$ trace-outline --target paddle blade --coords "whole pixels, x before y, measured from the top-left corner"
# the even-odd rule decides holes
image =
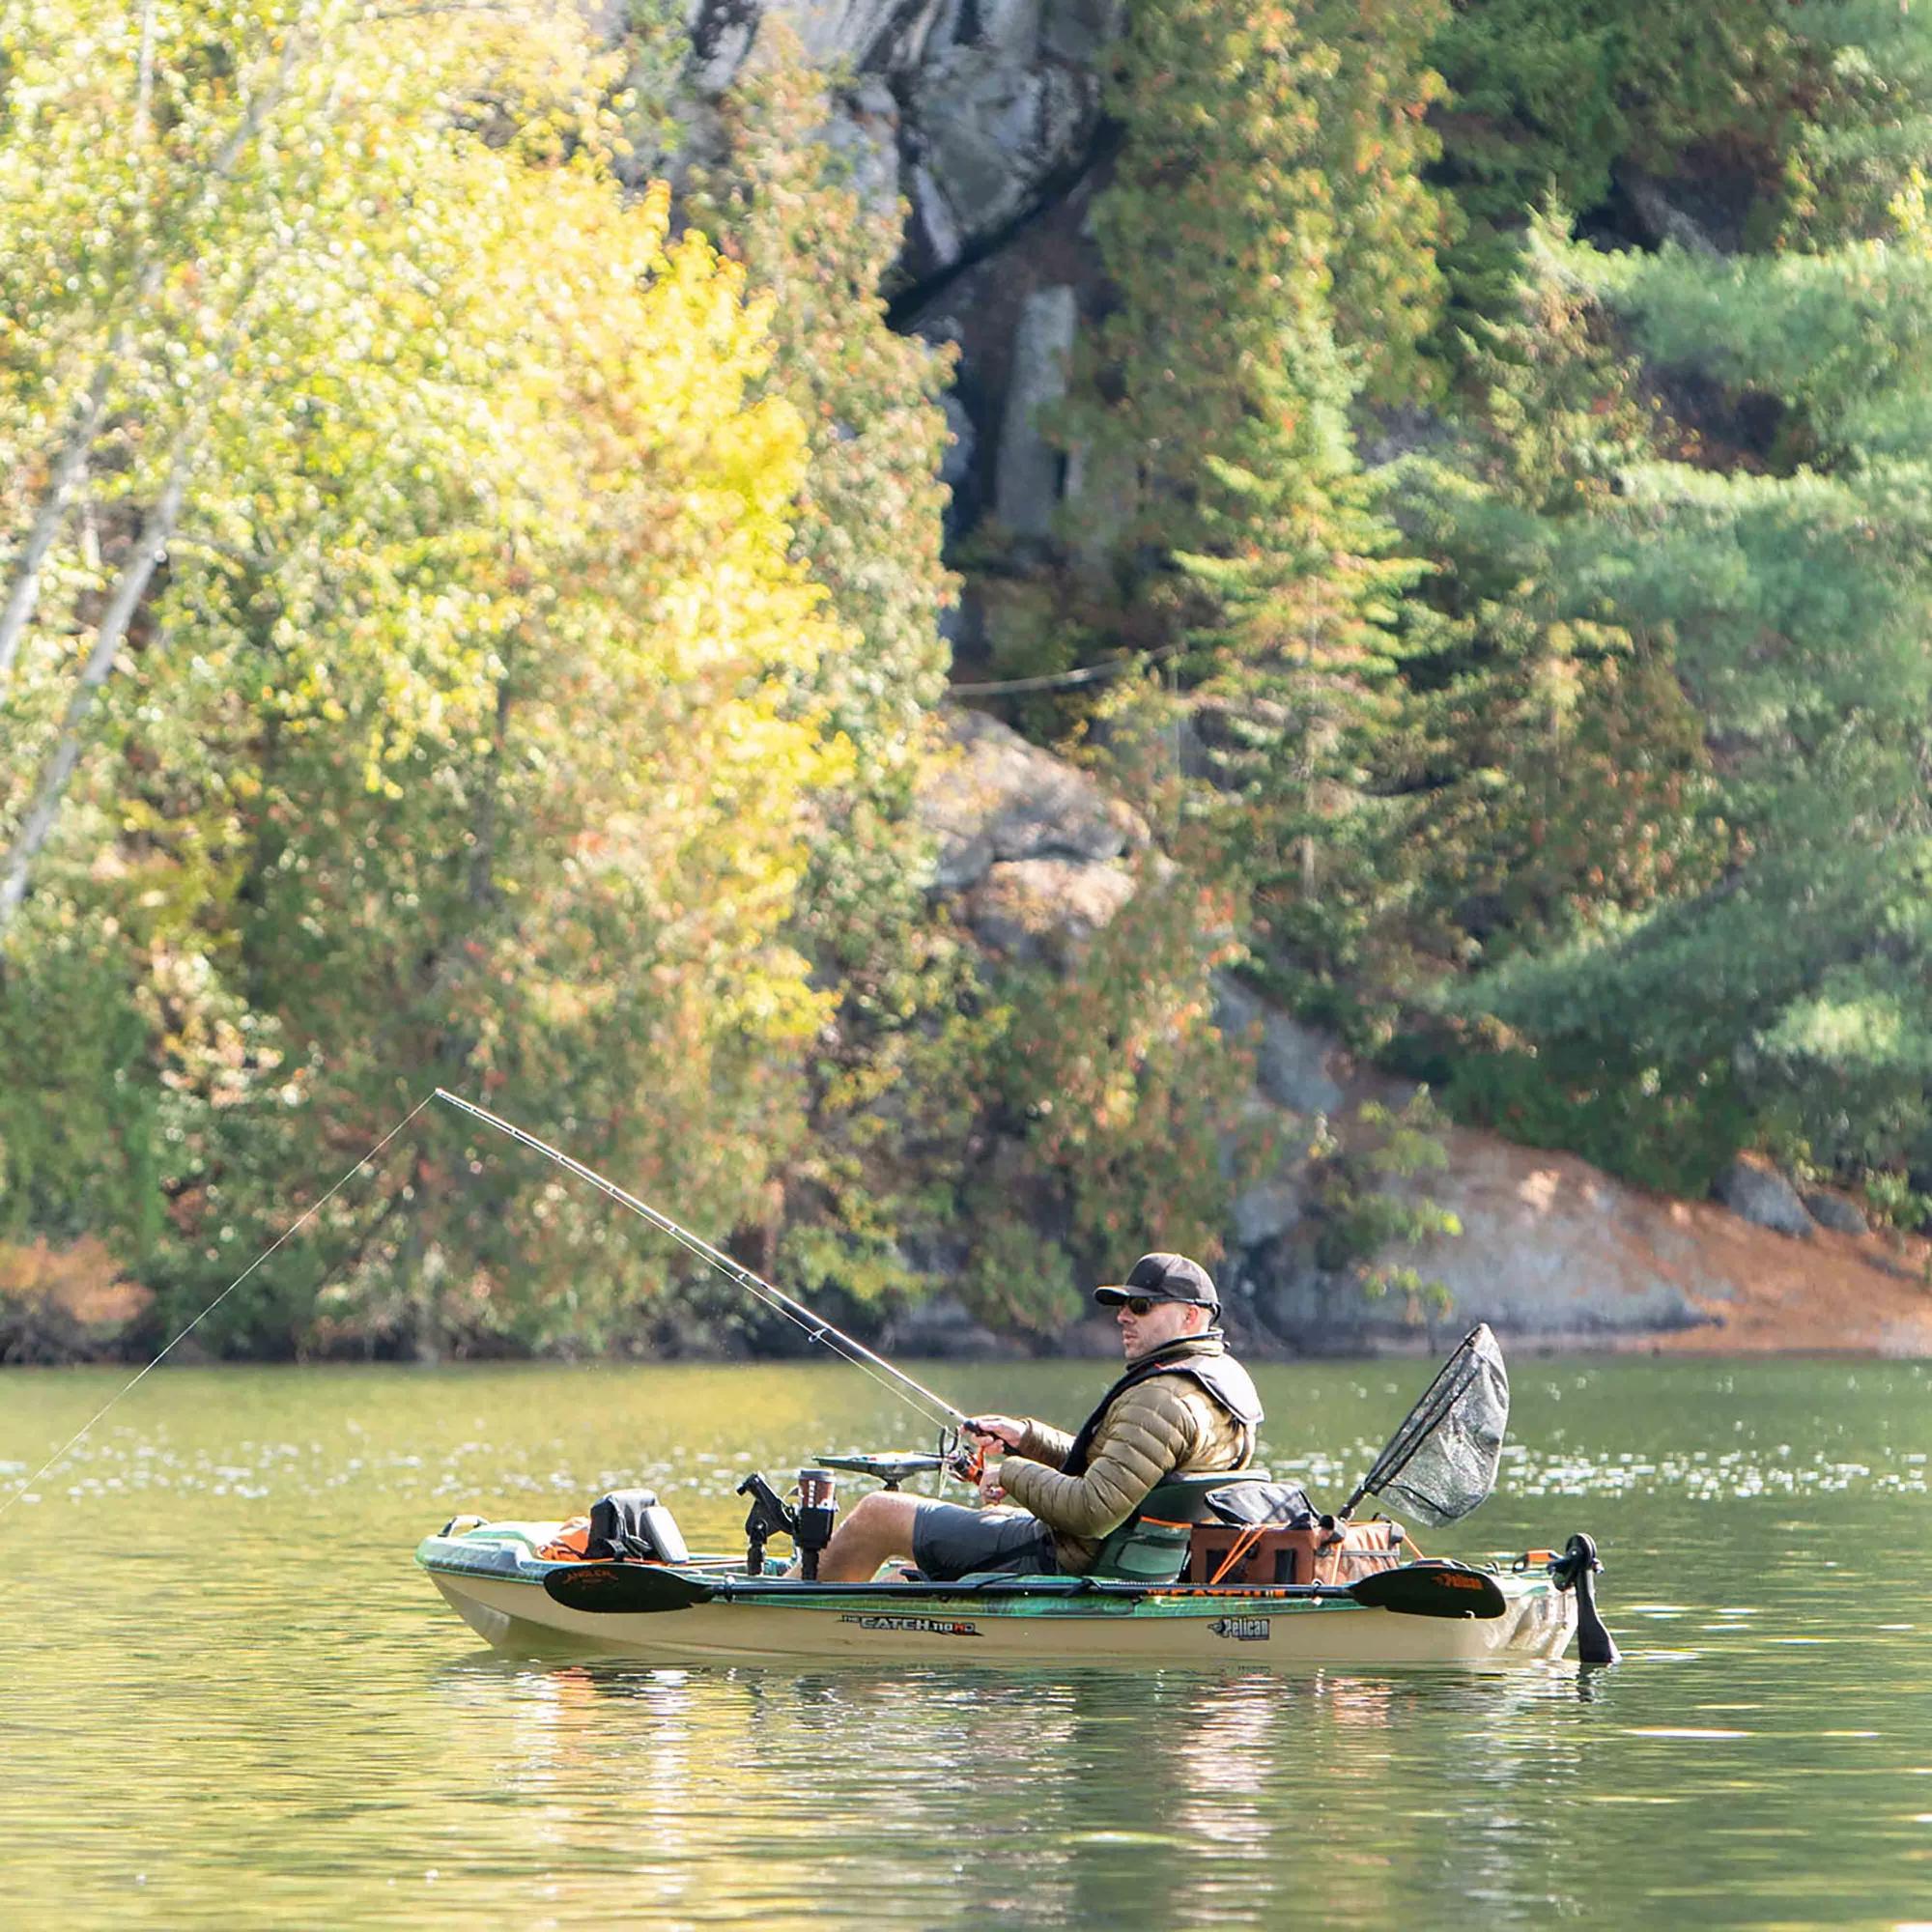
[[[654,1566],[611,1563],[566,1564],[547,1572],[543,1579],[545,1591],[556,1603],[575,1610],[597,1613],[648,1613],[680,1609],[709,1601],[716,1593],[713,1587],[673,1571]]]
[[[1488,1574],[1452,1565],[1413,1564],[1373,1573],[1348,1586],[1350,1595],[1365,1605],[1403,1614],[1447,1618],[1493,1618],[1503,1615],[1507,1602],[1497,1581]]]

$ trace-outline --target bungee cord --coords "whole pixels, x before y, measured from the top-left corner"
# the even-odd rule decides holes
[[[331,1199],[357,1173],[371,1162],[431,1103],[434,1094],[423,1098],[366,1152],[215,1297],[183,1328],[16,1491],[0,1503],[0,1518],[14,1507],[86,1436],[121,1400]]]

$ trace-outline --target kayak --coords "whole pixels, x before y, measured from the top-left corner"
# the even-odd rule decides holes
[[[580,1644],[669,1660],[838,1659],[1160,1665],[1492,1665],[1558,1661],[1575,1639],[1581,1663],[1615,1663],[1619,1655],[1593,1604],[1598,1551],[1589,1536],[1479,1566],[1417,1556],[1405,1526],[1383,1513],[1358,1521],[1356,1507],[1374,1494],[1431,1526],[1461,1520],[1492,1491],[1508,1409],[1507,1377],[1492,1334],[1480,1323],[1462,1342],[1340,1510],[1319,1513],[1302,1488],[1254,1469],[1169,1472],[1094,1549],[1086,1574],[975,1573],[947,1581],[890,1565],[866,1581],[821,1581],[818,1561],[834,1538],[838,1471],[896,1488],[917,1474],[980,1478],[956,1433],[938,1452],[824,1454],[784,1497],[756,1472],[737,1487],[751,1500],[744,1557],[691,1555],[669,1512],[651,1490],[611,1492],[569,1524],[456,1519],[419,1545],[416,1559],[450,1606],[488,1642],[510,1649]],[[790,1564],[766,1557],[772,1537],[791,1541]]]
[[[648,1490],[611,1492],[573,1524],[499,1522],[460,1516],[419,1546],[416,1559],[452,1608],[486,1640],[507,1648],[577,1643],[668,1659],[880,1659],[1164,1664],[1490,1664],[1560,1659],[1575,1637],[1583,1664],[1615,1663],[1618,1651],[1593,1606],[1596,1549],[1589,1537],[1483,1567],[1408,1557],[1406,1531],[1386,1516],[1357,1522],[1355,1509],[1372,1495],[1435,1527],[1462,1520],[1492,1492],[1509,1410],[1508,1377],[1492,1332],[1480,1322],[1461,1341],[1340,1510],[1318,1514],[1302,1490],[1250,1470],[1171,1471],[1099,1545],[1085,1575],[981,1573],[945,1580],[889,1567],[863,1582],[820,1580],[817,1565],[835,1531],[837,1468],[896,1487],[910,1475],[939,1469],[978,1486],[990,1435],[963,1409],[613,1181],[509,1121],[439,1087],[434,1096],[549,1160],[628,1209],[891,1392],[942,1432],[939,1453],[829,1455],[800,1473],[794,1507],[754,1473],[738,1490],[753,1496],[744,1559],[691,1556],[668,1512]],[[792,1541],[793,1563],[768,1561],[765,1543],[776,1534]]]
[[[1575,1637],[1596,1553],[1584,1537],[1560,1555],[1543,1550],[1485,1567],[1420,1561],[1368,1569],[1350,1581],[1293,1583],[1146,1581],[1131,1578],[984,1573],[943,1583],[897,1574],[860,1583],[827,1583],[785,1575],[752,1575],[734,1558],[558,1560],[545,1555],[561,1524],[458,1520],[419,1546],[416,1559],[449,1605],[490,1644],[516,1651],[580,1645],[669,1661],[828,1659],[1157,1665],[1501,1665],[1559,1661]]]

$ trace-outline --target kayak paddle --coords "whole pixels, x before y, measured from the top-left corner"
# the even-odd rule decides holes
[[[627,1563],[588,1563],[560,1566],[544,1574],[545,1592],[561,1605],[582,1612],[627,1614],[653,1613],[687,1608],[712,1600],[722,1594],[718,1586],[662,1567]],[[1495,1579],[1484,1573],[1449,1564],[1417,1564],[1370,1574],[1340,1591],[1365,1606],[1405,1614],[1446,1618],[1501,1616],[1507,1603]],[[1103,1582],[1097,1586],[1104,1594],[1161,1595],[1161,1585],[1113,1585]]]
[[[1364,1605],[1399,1613],[1431,1617],[1490,1619],[1503,1615],[1506,1598],[1494,1577],[1481,1572],[1451,1564],[1412,1564],[1372,1573],[1346,1586],[1349,1595]]]

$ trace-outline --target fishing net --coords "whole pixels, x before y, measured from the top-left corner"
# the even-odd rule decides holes
[[[1487,1324],[1478,1324],[1455,1350],[1358,1488],[1349,1509],[1365,1494],[1375,1494],[1400,1513],[1434,1526],[1452,1522],[1468,1514],[1492,1492],[1509,1415],[1508,1378],[1498,1345]]]

